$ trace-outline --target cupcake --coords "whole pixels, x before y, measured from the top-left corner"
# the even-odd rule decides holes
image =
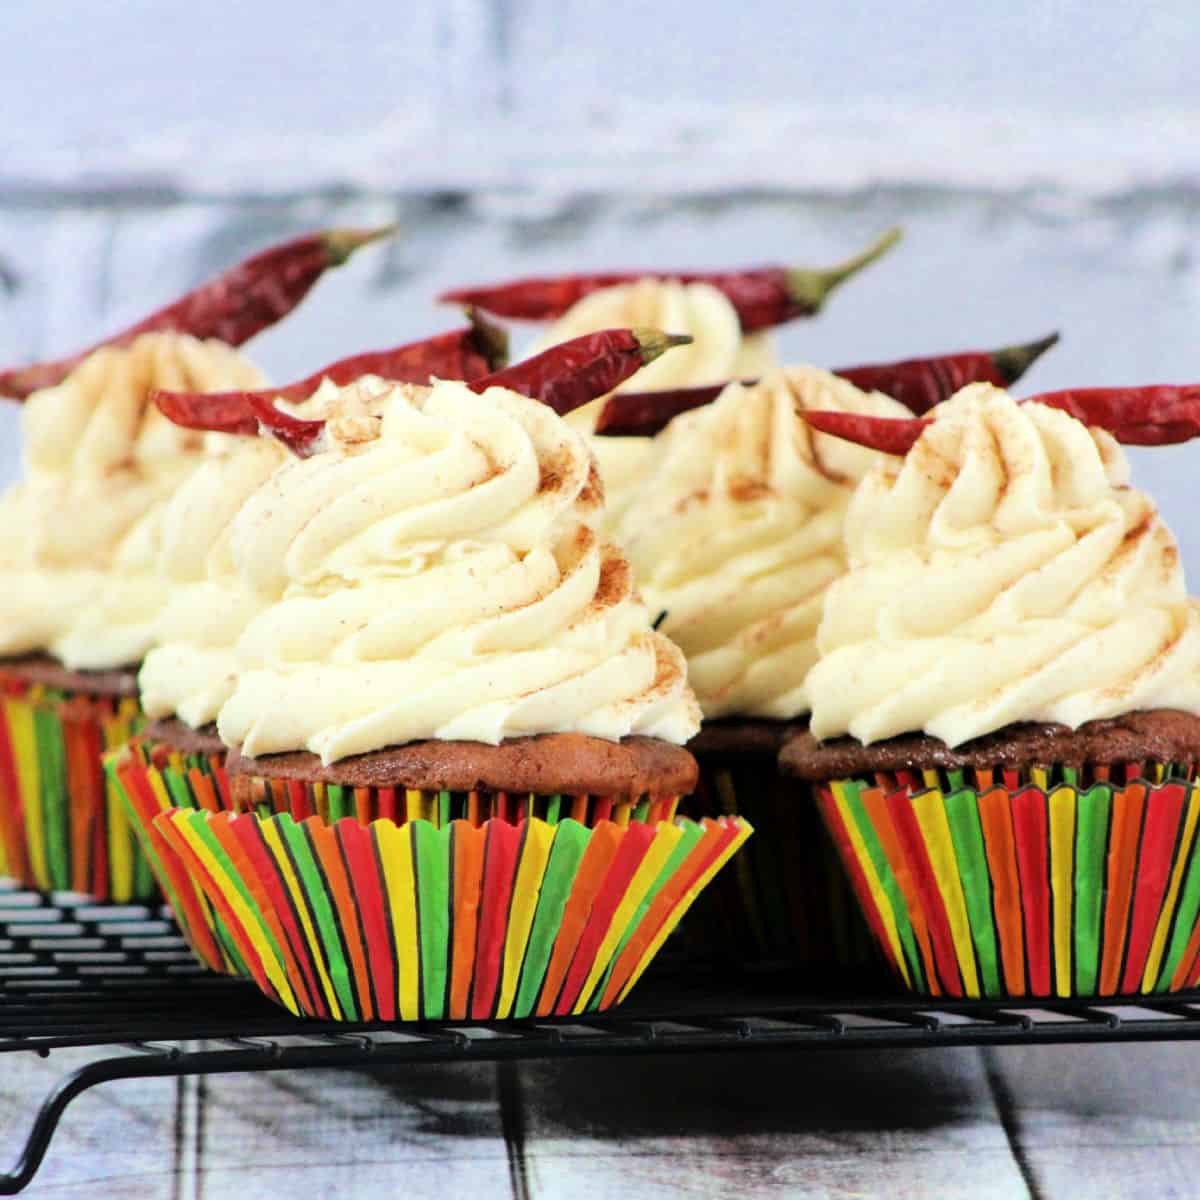
[[[854,494],[844,522],[850,569],[827,590],[817,641],[820,658],[807,677],[812,727],[787,741],[780,769],[815,786],[818,805],[841,852],[872,931],[899,979],[918,993],[971,997],[1093,996],[1173,990],[1195,984],[1200,940],[1200,864],[1193,837],[1200,805],[1193,778],[1200,745],[1200,607],[1186,592],[1176,544],[1150,499],[1130,485],[1127,461],[1113,437],[1055,408],[1070,395],[1019,404],[997,388],[975,384],[941,407],[905,456],[876,465]],[[1133,426],[1121,435],[1138,441],[1171,439],[1184,427],[1171,420]]]
[[[696,763],[682,746],[699,726],[680,651],[652,629],[623,556],[595,532],[604,508],[597,472],[583,439],[548,408],[503,389],[443,384],[342,388],[314,455],[285,463],[242,503],[228,528],[228,554],[240,587],[268,601],[237,640],[237,678],[217,717],[217,732],[227,748],[228,811],[181,808],[150,815],[153,830],[218,916],[244,966],[266,994],[298,1013],[336,1019],[483,1018],[580,1012],[608,1006],[623,997],[699,890],[750,833],[742,820],[690,821],[675,817],[677,802],[695,783]]]
[[[173,426],[147,400],[157,386],[205,390],[261,386],[263,379],[256,366],[222,342],[173,333],[145,333],[123,347],[105,347],[89,355],[61,383],[32,393],[23,406],[24,478],[0,499],[0,555],[10,580],[0,607],[0,678],[4,693],[0,738],[0,834],[6,874],[40,890],[69,890],[121,901],[152,896],[154,884],[123,813],[104,780],[99,757],[104,748],[123,743],[140,722],[136,669],[151,640],[160,597],[151,573],[165,500],[203,459],[205,436]]]
[[[629,559],[649,611],[687,657],[689,678],[704,713],[704,729],[689,745],[701,764],[701,788],[694,802],[706,813],[743,813],[761,834],[708,894],[688,930],[703,947],[741,959],[783,959],[812,966],[868,963],[871,949],[840,867],[810,806],[796,804],[776,769],[777,752],[787,731],[808,714],[807,675],[816,659],[815,637],[825,591],[846,569],[841,523],[855,484],[879,458],[879,454],[811,430],[801,415],[810,408],[889,416],[909,415],[897,402],[811,366],[772,371],[754,387],[730,383],[715,402],[675,418],[652,442],[644,477],[613,532]]]
[[[73,890],[116,901],[153,896],[153,880],[100,764],[104,748],[123,744],[141,720],[136,694],[136,668],[153,639],[162,598],[155,570],[165,500],[197,467],[214,440],[169,422],[150,401],[158,388],[188,392],[256,389],[266,382],[256,368],[233,350],[298,306],[324,272],[345,262],[358,248],[395,232],[392,226],[374,229],[325,229],[291,239],[253,255],[92,348],[61,358],[0,371],[0,394],[25,402],[25,480],[0,499],[0,558],[12,583],[0,608],[0,678],[6,698],[0,725],[0,867],[32,888]]]

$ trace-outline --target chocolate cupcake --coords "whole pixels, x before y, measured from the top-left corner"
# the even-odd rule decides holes
[[[811,807],[794,803],[792,786],[778,775],[775,761],[784,737],[809,711],[806,677],[816,658],[815,637],[825,591],[846,569],[841,526],[854,485],[879,458],[878,454],[810,430],[802,415],[810,408],[889,416],[909,415],[901,405],[814,367],[774,370],[755,386],[729,385],[715,402],[677,417],[655,438],[641,484],[615,529],[651,614],[687,655],[689,678],[704,712],[704,728],[689,745],[701,763],[700,812],[744,814],[761,833],[709,894],[687,929],[695,941],[718,953],[744,959],[784,959],[811,966],[870,964],[872,951],[839,864]]]
[[[652,630],[622,555],[594,532],[604,507],[596,470],[584,441],[548,408],[507,391],[441,383],[430,389],[401,385],[365,397],[352,385],[326,424],[319,453],[285,464],[245,501],[232,522],[228,544],[239,581],[258,596],[278,597],[251,620],[239,639],[237,680],[218,717],[231,812],[181,808],[151,816],[151,824],[220,918],[246,968],[266,994],[299,1013],[338,1019],[482,1018],[577,1012],[608,1006],[626,993],[696,894],[750,832],[741,820],[692,822],[674,817],[678,800],[695,783],[695,762],[682,747],[699,722],[679,650]]]
[[[821,659],[808,675],[812,728],[791,738],[780,756],[783,771],[812,784],[876,938],[899,977],[915,991],[956,996],[1086,996],[1173,990],[1195,984],[1200,946],[1200,861],[1193,836],[1200,804],[1194,781],[1200,720],[1200,606],[1187,596],[1176,543],[1149,499],[1130,485],[1126,460],[1113,438],[1042,402],[1019,405],[998,389],[976,384],[943,406],[906,456],[878,466],[856,492],[845,522],[851,570],[829,589],[818,637]]]
[[[70,890],[119,901],[151,897],[154,882],[119,803],[105,781],[100,758],[105,748],[122,744],[140,723],[135,672],[150,642],[160,599],[152,571],[165,499],[203,459],[205,438],[169,424],[148,401],[156,387],[185,387],[196,391],[260,385],[262,377],[254,366],[225,344],[171,333],[148,333],[121,347],[106,347],[91,354],[60,383],[33,393],[23,406],[24,478],[0,499],[1,556],[9,580],[0,609],[0,679],[4,695],[0,724],[0,870],[40,890]]]

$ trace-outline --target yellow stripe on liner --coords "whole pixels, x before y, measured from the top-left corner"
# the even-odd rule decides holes
[[[652,961],[666,939],[674,930],[699,895],[716,874],[753,833],[753,827],[743,818],[737,818],[741,827],[738,834],[712,864],[688,890],[665,921],[662,927],[647,947],[620,994],[617,1002],[623,1001]]]
[[[324,952],[318,933],[313,924],[305,898],[275,820],[260,818],[259,827],[291,899],[320,982],[321,987],[333,1019],[340,1020],[343,1016],[332,981],[326,968]]]
[[[1049,796],[1050,870],[1053,901],[1053,930],[1056,994],[1062,998],[1072,994],[1072,930],[1074,882],[1074,841],[1076,817],[1076,789],[1070,786],[1059,786]]]
[[[1184,874],[1189,862],[1190,852],[1200,814],[1200,788],[1191,783],[1184,822],[1184,828],[1168,888],[1151,943],[1141,984],[1141,992],[1147,993],[1153,990],[1159,971]]]
[[[4,702],[16,761],[18,778],[25,819],[25,830],[32,873],[38,886],[44,890],[49,890],[51,884],[47,867],[39,768],[32,706],[23,700],[15,699]]]
[[[602,979],[621,939],[650,888],[658,877],[683,834],[682,827],[661,823],[614,913],[609,927],[599,947],[594,961],[573,1009],[574,1014],[583,1013],[593,992]]]
[[[981,994],[965,901],[942,795],[938,789],[913,797],[912,803],[946,910],[965,991],[970,998],[978,998]]]
[[[834,781],[830,787],[842,822],[850,838],[857,862],[861,869],[874,903],[885,929],[893,961],[902,974],[905,983],[911,986],[909,971],[899,935],[895,917],[887,894],[880,880],[873,861],[846,798],[845,785],[840,781]]]
[[[416,886],[411,844],[411,831],[390,821],[380,820],[370,826],[375,833],[387,891],[397,957],[397,1002],[400,1018],[406,1020],[419,1019],[420,955],[416,900]]]
[[[283,965],[279,960],[270,942],[263,933],[259,916],[246,902],[223,868],[199,835],[190,825],[188,812],[181,810],[171,814],[168,818],[196,856],[203,864],[224,898],[228,903],[252,944],[262,964],[264,972],[284,1005],[296,1016],[301,1015]]]
[[[500,995],[496,1016],[502,1020],[510,1016],[546,867],[557,829],[537,818],[527,822],[519,865],[513,886],[509,920],[505,940]]]

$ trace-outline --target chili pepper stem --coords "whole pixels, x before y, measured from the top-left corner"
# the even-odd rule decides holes
[[[664,333],[655,329],[639,328],[631,331],[640,348],[643,364],[648,364],[673,347],[691,344],[694,339],[689,335]]]
[[[371,228],[357,228],[331,229],[323,232],[321,240],[331,266],[341,266],[355,250],[367,244],[393,236],[399,230],[399,224],[394,222],[385,225]]]
[[[464,314],[474,332],[474,340],[479,351],[488,362],[491,371],[497,371],[507,366],[509,361],[509,337],[507,331],[497,324],[487,320],[479,309],[473,306],[464,306]]]
[[[1018,380],[1040,356],[1060,341],[1060,334],[1056,331],[1045,337],[1029,343],[1010,346],[993,351],[990,356],[998,372],[1003,378],[1006,385],[1010,385]]]
[[[791,302],[815,313],[820,310],[828,296],[841,284],[884,255],[901,240],[903,233],[901,227],[895,226],[889,229],[868,248],[834,267],[822,269],[791,268],[785,272]]]

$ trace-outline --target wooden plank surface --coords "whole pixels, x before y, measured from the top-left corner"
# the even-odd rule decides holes
[[[333,1071],[126,1082],[101,1086],[71,1104],[29,1197],[53,1200],[108,1194],[134,1200],[255,1200],[259,1197],[493,1197],[600,1198],[787,1197],[978,1198],[993,1200],[1194,1196],[1200,1174],[1200,1046],[1184,1043],[871,1052],[790,1051],[539,1062],[499,1067],[488,1064],[428,1065],[369,1075]],[[0,1160],[7,1166],[25,1135],[35,1105],[64,1072],[88,1056],[55,1052],[48,1061],[19,1053],[0,1060]]]

